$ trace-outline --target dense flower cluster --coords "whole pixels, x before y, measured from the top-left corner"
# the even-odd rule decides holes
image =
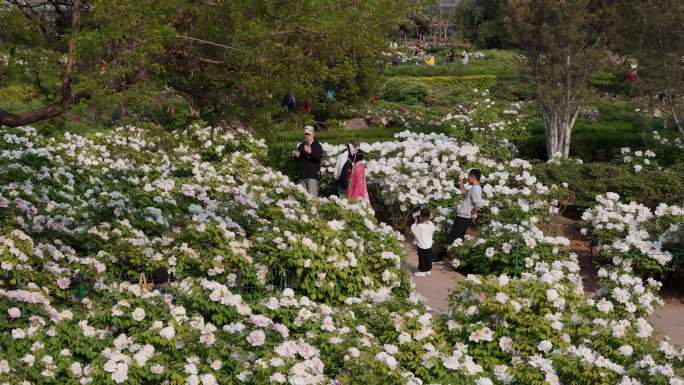
[[[583,214],[582,219],[586,222],[586,227],[583,232],[590,235],[599,245],[599,250],[608,258],[619,257],[620,261],[634,267],[638,273],[646,273],[651,274],[661,272],[672,260],[672,254],[668,249],[667,245],[684,225],[684,209],[678,206],[661,204],[654,210],[635,202],[621,203],[619,195],[614,193],[596,196],[597,205]]]
[[[661,136],[659,132],[654,130],[652,133],[653,137],[654,140],[661,145],[666,146],[671,146],[675,147],[679,149],[684,149],[684,141],[681,137],[677,137],[672,140],[669,139]]]
[[[543,215],[554,211],[552,192],[529,173],[529,163],[519,160],[497,162],[481,156],[476,146],[459,143],[442,135],[403,134],[394,142],[367,146],[369,176],[385,206],[410,214],[414,205],[431,205],[444,224],[460,197],[454,180],[475,165],[485,170],[486,220],[477,239],[466,240],[474,261],[492,258],[488,271],[500,273],[493,265],[520,263],[511,274],[471,275],[453,292],[451,314],[442,317],[430,313],[410,286],[402,264],[401,235],[375,219],[369,206],[335,198],[312,199],[280,173],[262,165],[264,145],[249,135],[195,127],[177,135],[152,137],[137,128],[121,128],[114,132],[46,138],[26,127],[7,131],[0,142],[0,340],[0,384],[221,384],[543,384],[579,383],[592,384],[682,384],[683,354],[664,341],[656,344],[646,318],[658,301],[658,282],[635,277],[629,264],[619,260],[600,272],[603,288],[591,298],[584,297],[577,258],[568,252],[566,239],[546,236],[539,227]],[[156,286],[150,291],[137,283],[139,273],[166,266],[177,280]],[[681,209],[670,206],[657,208],[653,218],[681,215]],[[505,260],[515,246],[524,260]]]
[[[633,151],[629,148],[625,147],[621,149],[622,159],[623,163],[632,166],[634,172],[639,172],[645,169],[657,168],[657,163],[655,160],[656,154],[651,150],[647,150],[643,151],[639,150]]]
[[[430,207],[433,211],[433,219],[444,231],[451,224],[453,211],[463,197],[457,185],[459,178],[466,178],[470,168],[480,168],[483,173],[483,191],[487,204],[483,214],[490,220],[498,220],[507,223],[516,223],[534,216],[555,211],[555,203],[550,190],[529,173],[531,166],[529,162],[519,159],[503,162],[497,162],[481,155],[479,146],[462,142],[442,134],[418,134],[407,131],[396,135],[396,141],[362,144],[362,149],[367,153],[366,168],[367,179],[372,193],[371,198],[376,206],[381,206],[392,225],[400,226],[411,218],[417,207]],[[323,183],[331,183],[335,160],[338,154],[345,150],[344,146],[324,145],[324,149],[328,155],[322,167],[326,178]]]

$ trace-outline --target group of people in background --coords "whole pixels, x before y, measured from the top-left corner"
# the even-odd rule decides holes
[[[436,59],[434,53],[434,45],[429,40],[424,47],[420,42],[416,44],[413,51],[413,56],[419,58],[423,58],[425,65],[436,65]],[[389,47],[394,54],[392,62],[394,66],[401,64],[402,60],[401,56],[398,50],[398,44],[395,40],[391,40]],[[446,56],[446,63],[454,63],[456,57],[456,53],[454,48],[450,48]],[[460,56],[460,61],[462,65],[468,65],[470,58],[470,54],[464,49]]]
[[[354,201],[360,199],[370,204],[366,180],[364,160],[364,154],[357,141],[346,145],[346,150],[338,156],[335,169],[335,178],[338,183],[338,195]],[[314,127],[306,126],[304,130],[304,141],[298,144],[293,153],[294,159],[297,165],[298,177],[298,182],[312,197],[318,197],[320,188],[321,166],[323,151],[321,144],[314,138]]]
[[[353,201],[360,199],[370,204],[365,172],[364,153],[357,141],[346,144],[346,150],[337,157],[334,175],[337,182],[337,192],[340,197],[345,197]],[[478,212],[484,205],[482,190],[480,185],[481,173],[479,169],[471,169],[467,176],[467,183],[471,187],[467,190],[463,178],[459,178],[459,188],[464,196],[463,200],[456,210],[456,217],[447,235],[447,245],[452,245],[458,239],[463,239],[469,227],[477,224]],[[293,153],[294,159],[297,165],[298,177],[298,182],[310,196],[318,197],[320,188],[321,164],[323,153],[322,145],[314,137],[314,127],[306,126],[304,130],[304,141],[298,144]],[[428,276],[431,272],[433,263],[441,263],[444,252],[436,253],[433,246],[433,238],[436,228],[431,219],[431,213],[429,209],[421,208],[411,228],[419,260],[418,271],[413,274],[417,277]]]

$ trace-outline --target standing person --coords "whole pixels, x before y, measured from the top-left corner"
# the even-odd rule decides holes
[[[402,62],[402,58],[400,53],[398,52],[396,52],[393,57],[392,64],[392,65],[397,66],[401,64]]]
[[[456,239],[462,239],[470,226],[476,223],[478,210],[484,206],[484,201],[482,197],[482,188],[480,184],[481,174],[480,170],[476,169],[470,169],[468,176],[468,182],[471,186],[469,190],[465,189],[462,178],[459,181],[459,188],[464,194],[464,198],[457,210],[457,216],[447,237],[447,245],[451,245]]]
[[[342,152],[337,158],[335,170],[335,178],[338,182],[338,196],[342,197],[346,196],[350,179],[353,166],[352,161],[358,148],[358,143],[354,142],[355,143],[348,143],[346,147],[346,151]]]
[[[286,108],[289,111],[294,111],[297,105],[296,102],[295,96],[292,94],[286,94],[283,98],[282,102],[282,106]]]
[[[352,164],[353,165],[346,197],[353,201],[360,199],[364,200],[368,204],[370,204],[366,181],[364,160],[364,153],[358,148],[353,156]]]
[[[295,160],[297,164],[299,182],[311,196],[318,197],[319,190],[320,170],[321,161],[323,154],[323,150],[321,145],[318,141],[314,139],[314,130],[312,126],[306,126],[304,130],[305,141],[299,144],[293,154]]]
[[[455,52],[453,48],[451,48],[448,53],[447,56],[447,63],[453,63],[455,58]]]
[[[469,61],[469,54],[465,49],[462,53],[461,58],[461,63],[464,65],[468,65]]]
[[[639,77],[636,70],[637,69],[637,65],[635,64],[631,64],[630,69],[629,67],[626,71],[626,75],[629,82],[637,82],[639,81]]]
[[[428,65],[434,66],[435,64],[435,56],[433,55],[428,55],[426,59],[425,58],[425,63]]]
[[[433,252],[433,235],[435,231],[435,226],[431,220],[431,214],[428,208],[421,208],[419,218],[416,218],[416,222],[410,227],[414,237],[419,261],[418,272],[414,272],[414,276],[419,277],[429,275],[431,275]]]

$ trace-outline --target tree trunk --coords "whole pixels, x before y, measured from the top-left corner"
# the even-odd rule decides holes
[[[684,138],[684,120],[682,121],[681,121],[673,107],[671,107],[671,111],[674,119],[675,125],[681,137]]]
[[[82,95],[74,96],[72,93],[72,74],[75,66],[76,48],[76,44],[80,21],[80,12],[81,0],[74,0],[71,12],[71,36],[68,43],[67,61],[62,75],[61,96],[59,103],[54,103],[19,115],[4,111],[0,109],[0,126],[17,127],[34,123],[53,118],[62,114],[67,107],[74,104],[83,97]]]
[[[569,156],[572,129],[579,114],[579,109],[574,107],[567,110],[560,111],[553,109],[542,107],[542,113],[544,124],[546,137],[547,153],[549,159],[556,155],[566,158]]]

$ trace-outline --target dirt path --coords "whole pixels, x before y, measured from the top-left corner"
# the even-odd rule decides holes
[[[435,264],[432,271],[432,275],[424,277],[410,277],[415,284],[417,292],[424,297],[428,306],[436,313],[448,313],[448,299],[449,293],[455,281],[464,279],[463,275],[455,271],[445,264]],[[668,336],[673,343],[684,347],[684,302],[680,296],[665,296],[663,305],[657,308],[649,320],[653,324],[657,337]],[[597,289],[595,266],[589,258],[581,258],[580,262],[585,289],[589,293]],[[417,270],[418,259],[415,247],[407,240],[404,245],[408,258],[404,265],[411,274]]]

